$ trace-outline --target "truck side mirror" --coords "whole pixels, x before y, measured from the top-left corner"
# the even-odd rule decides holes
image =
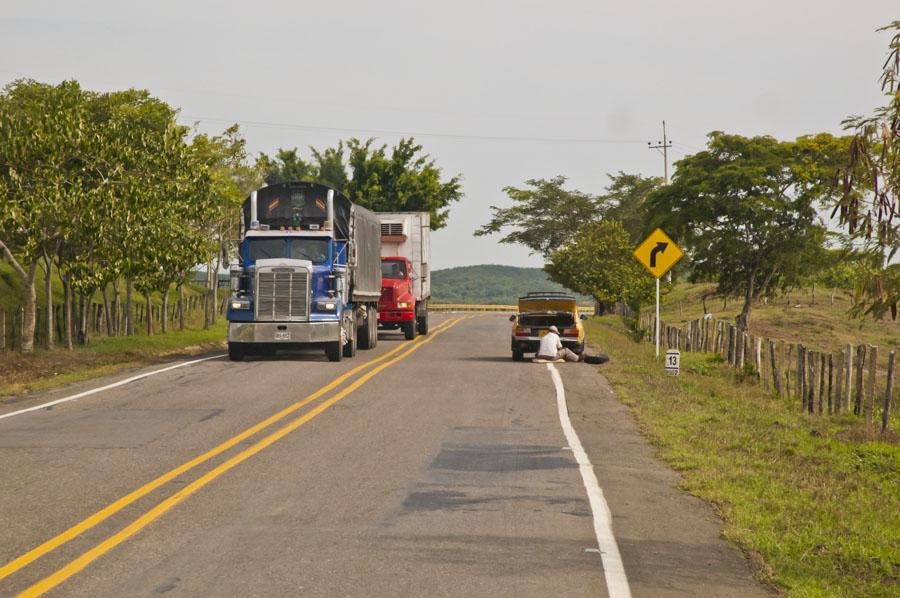
[[[511,315],[509,318],[510,323],[511,322],[515,322],[516,321],[516,317],[515,315]]]
[[[580,317],[581,320],[588,320],[588,315],[586,314],[581,314]]]

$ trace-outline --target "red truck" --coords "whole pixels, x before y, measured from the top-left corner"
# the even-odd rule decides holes
[[[430,215],[426,212],[408,212],[404,213],[377,213],[381,223],[382,257],[382,278],[381,295],[378,305],[378,325],[386,330],[402,329],[406,340],[413,340],[417,334],[428,334],[428,301],[430,297],[430,281],[428,269],[430,258]]]

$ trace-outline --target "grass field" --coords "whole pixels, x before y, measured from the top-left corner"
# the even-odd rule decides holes
[[[853,416],[807,417],[793,401],[774,398],[753,381],[740,381],[735,371],[710,354],[683,353],[681,376],[667,376],[653,356],[652,343],[636,343],[616,315],[589,320],[587,339],[613,358],[601,369],[622,401],[629,405],[661,457],[683,474],[683,489],[713,503],[725,521],[724,536],[745,550],[758,578],[794,597],[834,596],[891,597],[900,595],[900,446],[896,433],[883,440],[865,429],[861,419]],[[760,314],[759,326],[773,326],[771,336],[787,338],[811,335],[824,344],[835,334],[860,333],[855,322],[830,321],[831,333],[818,333],[814,323],[803,323],[803,332],[774,326],[780,316],[789,322],[799,316],[783,314],[784,306],[774,306]],[[688,287],[668,296],[666,317],[677,323],[678,300],[683,301],[685,320],[698,315],[688,312],[697,289]],[[869,339],[885,342],[891,333],[864,326]]]
[[[125,368],[143,365],[161,360],[225,349],[226,322],[221,318],[216,325],[207,330],[200,328],[190,329],[151,336],[140,334],[129,337],[106,337],[94,339],[86,346],[78,346],[71,351],[60,349],[39,349],[31,354],[12,352],[0,353],[0,403],[3,396],[18,395],[24,392],[44,389],[112,373]]]
[[[877,321],[870,318],[854,318],[850,316],[851,298],[846,291],[836,290],[833,305],[831,298],[832,289],[816,289],[815,305],[812,301],[812,288],[806,288],[778,297],[767,304],[755,304],[751,313],[750,327],[752,334],[794,343],[800,342],[816,350],[835,351],[849,343],[854,345],[866,343],[892,349],[900,344],[900,321],[885,320]],[[703,316],[701,295],[712,290],[715,285],[679,283],[661,297],[661,319],[670,324],[677,325]],[[721,298],[707,299],[707,308],[715,318],[733,323],[742,306],[741,299],[729,298],[727,303]]]

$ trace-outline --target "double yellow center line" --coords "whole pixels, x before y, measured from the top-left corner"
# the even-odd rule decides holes
[[[325,401],[214,468],[147,511],[121,530],[95,546],[55,572],[22,592],[19,597],[38,596],[57,586],[139,531],[222,474],[261,451],[314,418],[357,389],[381,371],[405,358],[466,318],[454,318],[441,323],[426,337],[403,343],[381,356],[356,367],[309,395],[197,457],[149,482],[0,568],[0,581],[62,545],[94,527],[166,483],[195,468],[290,415],[336,388],[360,372],[376,364],[380,364]]]

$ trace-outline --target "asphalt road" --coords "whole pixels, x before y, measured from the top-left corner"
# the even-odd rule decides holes
[[[707,505],[675,489],[678,477],[655,459],[628,412],[616,401],[596,367],[579,364],[557,364],[567,406],[561,410],[550,367],[510,361],[507,322],[503,315],[433,316],[431,333],[412,342],[384,333],[377,348],[335,365],[318,354],[281,356],[238,363],[215,359],[175,369],[48,408],[1,418],[5,415],[131,376],[135,372],[0,404],[0,595],[121,596],[591,596],[624,595],[610,584],[627,581],[632,596],[769,596],[753,579],[742,555],[719,538],[721,524]],[[562,418],[570,419],[592,467],[578,467],[578,450],[565,434]],[[594,472],[609,512],[601,508],[585,482]],[[625,577],[618,576],[611,546],[621,554]],[[610,536],[604,539],[604,518],[611,520]]]

